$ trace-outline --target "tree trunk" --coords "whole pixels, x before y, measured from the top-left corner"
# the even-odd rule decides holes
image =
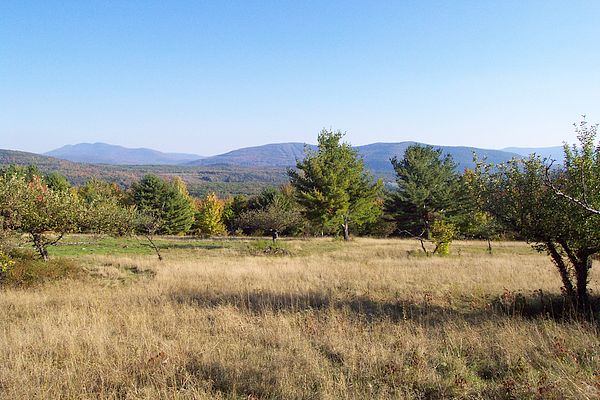
[[[576,297],[576,293],[569,272],[568,267],[560,253],[558,251],[554,243],[549,240],[546,244],[547,250],[554,262],[557,267],[563,283],[563,287],[567,296],[574,300]]]
[[[345,241],[349,241],[350,237],[349,236],[349,225],[347,220],[342,224],[343,232],[343,236]]]
[[[156,253],[159,260],[160,261],[164,260],[163,259],[162,255],[161,255],[159,247],[155,244],[151,236],[150,235],[146,235],[146,239],[149,241],[150,245],[150,246],[155,252]]]
[[[576,291],[577,309],[584,313],[588,313],[590,304],[587,286],[588,282],[589,272],[592,266],[592,261],[591,257],[588,253],[582,252],[577,253],[573,252],[569,245],[566,241],[562,240],[559,243],[567,255],[575,270]]]
[[[492,247],[490,238],[487,238],[488,248],[488,253],[491,254],[492,254]]]
[[[48,261],[49,259],[49,255],[47,250],[46,245],[43,240],[42,235],[38,234],[31,234],[33,243],[36,250],[40,256],[44,261]]]
[[[588,281],[589,271],[592,265],[592,260],[591,256],[586,255],[584,256],[578,256],[579,260],[578,265],[575,266],[576,270],[577,299],[578,309],[585,313],[589,312],[590,303],[589,298],[587,287]]]

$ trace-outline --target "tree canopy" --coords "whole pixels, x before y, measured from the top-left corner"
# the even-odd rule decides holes
[[[187,233],[192,225],[194,218],[194,209],[191,199],[182,188],[183,181],[168,182],[155,175],[147,175],[132,186],[132,199],[139,212],[144,213],[150,213],[156,218],[162,221],[158,234],[170,234],[174,235]]]
[[[345,240],[349,239],[349,224],[361,225],[380,217],[381,209],[376,201],[382,189],[382,184],[380,180],[375,182],[373,178],[365,169],[363,160],[349,144],[341,141],[344,135],[341,131],[324,130],[318,135],[318,151],[313,151],[306,147],[304,160],[297,162],[296,170],[288,170],[290,181],[295,190],[297,202],[303,207],[303,213],[306,218],[326,232],[336,233],[342,231]]]
[[[563,291],[570,297],[576,300],[578,307],[585,310],[589,305],[589,296],[587,288],[592,260],[591,256],[600,251],[600,215],[592,211],[600,205],[600,146],[595,144],[596,134],[596,127],[590,127],[584,122],[577,127],[579,144],[571,147],[565,145],[565,165],[553,169],[535,154],[526,159],[515,159],[508,163],[495,166],[481,164],[478,169],[479,189],[484,197],[486,210],[506,226],[518,233],[521,237],[533,243],[536,249],[547,252],[557,267],[563,283]]]
[[[415,144],[407,148],[402,159],[394,157],[391,161],[396,174],[397,189],[391,193],[386,203],[386,209],[395,221],[400,232],[407,232],[414,236],[430,238],[431,227],[435,219],[447,217],[458,212],[457,195],[459,176],[455,171],[456,166],[450,155],[443,157],[441,150],[432,147]]]

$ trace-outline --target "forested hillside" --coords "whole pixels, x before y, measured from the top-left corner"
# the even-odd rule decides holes
[[[72,184],[79,185],[94,177],[113,183],[116,183],[123,187],[127,187],[145,175],[150,173],[167,178],[177,176],[181,177],[187,184],[191,194],[200,196],[210,192],[214,192],[220,195],[253,194],[259,193],[263,188],[270,186],[277,186],[288,181],[284,167],[265,167],[261,168],[251,167],[225,166],[174,166],[170,165],[156,166],[126,166],[104,165],[77,163],[31,153],[9,150],[0,150],[0,165],[35,165],[43,172],[57,172],[67,177]]]

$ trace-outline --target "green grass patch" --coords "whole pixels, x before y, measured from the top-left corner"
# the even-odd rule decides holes
[[[304,256],[329,252],[339,250],[344,247],[345,243],[332,239],[315,240],[289,239],[281,239],[275,242],[265,238],[225,238],[203,239],[192,237],[160,236],[154,239],[164,255],[168,257],[169,252],[181,253],[181,252],[198,254],[199,252],[204,256],[220,256],[224,254],[251,255],[263,255]],[[50,257],[69,257],[74,258],[93,255],[143,255],[154,256],[155,254],[144,237],[113,237],[94,235],[69,235],[62,239],[57,245],[48,247]]]

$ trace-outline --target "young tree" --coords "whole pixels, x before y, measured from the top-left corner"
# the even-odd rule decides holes
[[[442,158],[442,151],[432,147],[417,144],[408,146],[401,161],[396,157],[390,160],[397,175],[396,179],[398,187],[389,197],[386,204],[386,210],[396,222],[398,230],[416,237],[429,239],[431,235],[431,226],[436,219],[449,217],[457,213],[456,197],[459,179],[458,175],[455,171],[456,165],[449,154]]]
[[[167,182],[160,178],[154,175],[148,175],[132,186],[132,199],[139,212],[154,215],[162,221],[158,234],[184,234],[188,232],[193,222],[194,209],[191,199],[182,190],[179,184]]]
[[[244,195],[237,195],[225,202],[225,206],[223,212],[223,222],[227,229],[230,233],[234,234],[241,228],[238,224],[238,219],[240,215],[248,209],[248,198]]]
[[[51,172],[44,176],[44,182],[51,190],[58,191],[67,191],[72,187],[70,183],[67,178],[63,175],[57,172]]]
[[[311,151],[307,146],[305,159],[297,162],[296,170],[288,170],[290,183],[294,187],[297,201],[304,209],[304,216],[324,231],[335,232],[342,231],[345,240],[349,240],[349,224],[361,225],[377,218],[380,213],[376,200],[382,188],[382,181],[373,182],[372,176],[365,171],[364,162],[348,143],[341,142],[343,136],[342,132],[329,131],[324,129],[318,136],[318,151]]]
[[[592,209],[600,207],[600,149],[595,143],[596,128],[589,128],[583,123],[578,132],[579,145],[572,148],[565,146],[565,166],[550,171],[540,158],[533,156],[524,160],[514,160],[506,164],[497,166],[479,165],[478,172],[480,187],[485,200],[486,210],[495,216],[504,224],[534,244],[535,249],[547,252],[557,267],[563,283],[563,291],[575,301],[580,310],[587,312],[590,305],[588,289],[589,271],[592,266],[592,256],[600,251],[600,216],[577,203],[582,201]]]
[[[223,222],[223,214],[225,206],[225,202],[217,197],[216,193],[210,193],[205,196],[205,198],[196,202],[196,207],[195,220],[191,230],[195,234],[207,235],[208,236],[221,235],[226,232],[226,228]]]
[[[268,205],[264,208],[254,209],[248,210],[240,214],[237,220],[237,225],[241,227],[244,231],[253,233],[258,232],[265,234],[270,232],[278,234],[297,227],[302,224],[302,218],[298,209],[287,209],[279,203],[275,202]]]
[[[134,221],[134,227],[136,232],[144,236],[147,240],[150,248],[154,250],[160,262],[164,259],[160,251],[160,248],[155,241],[155,237],[162,229],[164,222],[160,217],[157,212],[151,209],[147,209],[146,211],[136,213]]]
[[[463,237],[487,240],[488,247],[488,253],[492,254],[492,248],[491,241],[496,237],[503,232],[502,226],[498,222],[494,216],[485,210],[481,193],[480,187],[479,189],[476,172],[470,169],[466,169],[460,179],[460,191],[457,201],[462,204],[461,212],[452,219],[458,228]]]
[[[14,229],[29,235],[35,249],[44,260],[49,260],[47,247],[56,244],[66,233],[77,232],[84,213],[83,206],[73,190],[52,190],[45,184],[39,176],[33,176],[28,183],[24,177],[16,176],[8,182],[12,185],[8,190],[16,194],[15,208],[11,211],[15,214],[12,222]]]
[[[260,194],[249,199],[245,210],[239,213],[235,223],[246,233],[271,234],[277,236],[280,234],[292,235],[300,231],[304,224],[299,207],[295,199],[295,191],[291,184],[286,184],[277,189],[273,187],[264,188]]]
[[[126,204],[124,195],[120,188],[116,185],[95,179],[91,179],[82,186],[77,189],[77,193],[82,203],[85,210],[83,218],[79,225],[82,232],[100,233],[117,236],[129,234],[134,230],[134,221],[136,217],[135,207]]]

